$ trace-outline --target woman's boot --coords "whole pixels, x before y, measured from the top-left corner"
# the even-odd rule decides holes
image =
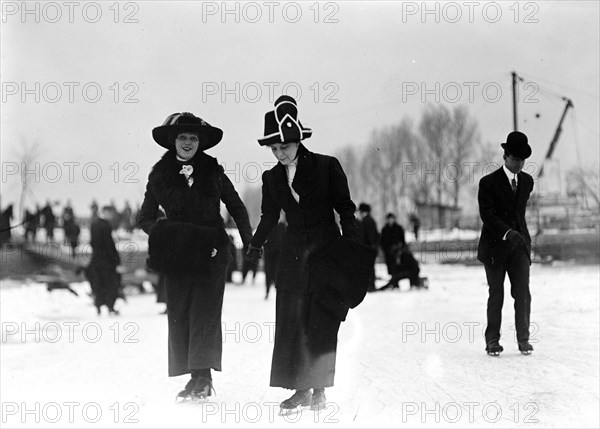
[[[323,388],[315,388],[313,392],[312,398],[311,409],[312,410],[316,411],[324,409],[326,406],[326,402],[325,389]]]
[[[311,406],[312,402],[312,394],[310,389],[305,389],[303,390],[298,390],[289,398],[283,401],[280,405],[280,409],[282,412],[291,410],[295,409],[300,406],[305,407]]]

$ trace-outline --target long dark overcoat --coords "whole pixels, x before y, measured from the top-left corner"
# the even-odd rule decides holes
[[[117,298],[120,284],[118,274],[116,269],[120,262],[120,256],[116,248],[112,235],[112,229],[107,220],[100,218],[95,218],[92,222],[90,228],[90,244],[92,248],[92,254],[90,262],[86,270],[86,275],[90,283],[91,288],[94,295],[95,304],[98,308],[105,304],[110,309],[112,309]]]
[[[380,237],[381,237],[381,246],[384,253],[388,272],[391,276],[396,270],[396,255],[397,251],[406,245],[405,236],[405,232],[402,226],[396,222],[391,225],[386,224],[382,229]]]
[[[327,249],[335,239],[340,237],[340,232],[334,216],[334,210],[339,214],[343,235],[356,239],[355,205],[351,200],[346,176],[338,160],[329,156],[312,153],[299,144],[297,169],[292,185],[299,197],[299,203],[295,200],[288,185],[286,167],[279,163],[262,175],[262,217],[251,243],[256,247],[262,246],[273,228],[277,225],[281,208],[285,211],[288,226],[283,238],[276,282],[277,295],[276,304],[276,329],[271,374],[271,386],[298,389],[326,387],[333,385],[337,337],[340,321],[316,303],[315,298],[319,291],[329,287],[331,268],[327,261]]]
[[[157,220],[159,206],[163,208],[167,220],[191,223],[200,226],[217,228],[217,254],[211,261],[209,271],[204,275],[171,275],[166,277],[167,302],[169,329],[169,375],[174,376],[188,373],[193,369],[211,368],[221,370],[222,341],[221,318],[226,268],[231,259],[229,241],[220,212],[220,201],[224,202],[227,209],[234,219],[244,243],[249,243],[252,234],[247,211],[233,185],[216,159],[200,151],[188,162],[177,161],[174,151],[168,151],[153,168],[149,176],[144,200],[139,213],[139,225],[148,234]],[[190,188],[186,179],[180,172],[184,164],[193,166],[193,184]]]

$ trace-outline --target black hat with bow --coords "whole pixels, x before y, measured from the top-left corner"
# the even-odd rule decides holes
[[[312,136],[312,129],[303,127],[298,118],[298,112],[296,100],[292,97],[287,95],[282,95],[275,102],[275,110],[265,113],[264,137],[257,139],[261,146],[283,143],[299,142]]]

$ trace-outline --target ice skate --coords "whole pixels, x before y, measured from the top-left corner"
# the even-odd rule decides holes
[[[188,382],[182,391],[179,392],[176,397],[175,402],[179,404],[182,403],[190,402],[192,390],[196,382],[196,380],[192,375],[192,377]]]
[[[312,394],[309,388],[304,390],[298,390],[289,398],[283,401],[280,405],[280,416],[289,415],[299,411],[303,407],[308,407],[312,406]]]
[[[324,388],[320,388],[318,389],[314,389],[314,391],[312,397],[311,410],[315,411],[319,411],[325,409],[326,407],[327,402],[325,394],[325,390]]]
[[[497,340],[493,340],[487,343],[486,350],[487,354],[491,356],[499,356],[502,351],[503,351],[503,347],[501,346]]]
[[[206,377],[200,377],[197,378],[192,388],[188,399],[192,402],[202,402],[206,401],[209,396],[212,396],[212,392],[214,389],[212,384],[212,380]]]
[[[527,341],[523,341],[518,343],[518,347],[520,352],[524,355],[529,355],[532,353],[533,349],[532,345]]]

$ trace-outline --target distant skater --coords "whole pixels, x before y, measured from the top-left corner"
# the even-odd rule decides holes
[[[112,236],[112,229],[110,223],[112,212],[108,206],[102,208],[101,216],[96,217],[92,222],[90,229],[92,253],[91,260],[85,272],[91,287],[98,315],[101,315],[101,306],[107,306],[110,315],[118,315],[119,313],[114,307],[116,300],[119,296],[120,276],[117,271],[117,267],[120,263],[120,256],[116,248],[114,240]]]
[[[358,224],[358,242],[376,251],[378,250],[379,244],[379,235],[377,226],[375,221],[371,215],[371,206],[366,203],[360,203],[358,209],[358,215],[359,219]],[[375,282],[376,277],[375,270],[375,266],[373,266],[372,271],[371,279],[368,290],[370,292],[376,291]]]

